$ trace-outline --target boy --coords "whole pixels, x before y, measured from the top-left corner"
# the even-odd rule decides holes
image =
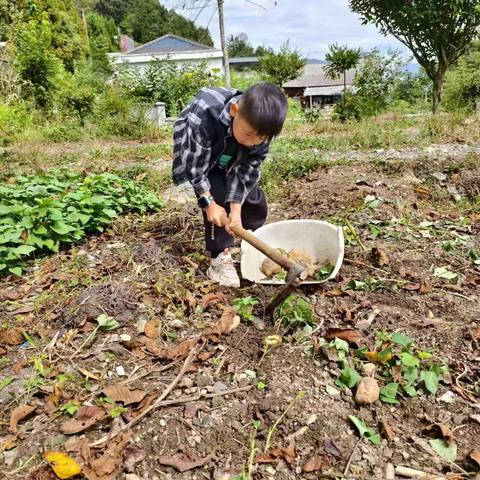
[[[267,216],[267,206],[264,194],[258,186],[260,176],[259,167],[267,155],[270,141],[281,132],[287,111],[287,100],[281,89],[269,83],[261,83],[251,87],[244,93],[228,88],[202,88],[189,106],[183,110],[174,126],[173,180],[176,185],[189,181],[193,187],[204,216],[206,249],[210,252],[212,259],[207,274],[210,279],[227,287],[240,287],[240,280],[228,249],[233,245],[232,226],[243,226],[247,229],[255,230],[264,224]],[[221,217],[228,213],[230,224],[222,228]]]

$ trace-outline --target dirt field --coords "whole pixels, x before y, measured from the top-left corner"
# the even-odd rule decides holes
[[[200,218],[194,205],[170,206],[160,213],[143,218],[127,217],[117,221],[111,230],[61,254],[39,261],[23,279],[7,278],[1,282],[0,377],[0,450],[3,454],[2,478],[40,480],[56,478],[40,454],[45,450],[61,449],[80,462],[85,479],[248,479],[385,478],[390,464],[442,475],[437,478],[473,478],[478,475],[480,450],[480,266],[475,255],[480,255],[480,159],[478,145],[452,152],[432,149],[407,155],[370,152],[345,165],[327,165],[305,177],[284,184],[279,199],[270,206],[270,221],[291,218],[315,218],[347,225],[345,262],[337,279],[318,288],[299,289],[313,309],[314,326],[308,330],[263,318],[263,307],[277,289],[245,283],[239,292],[212,285],[204,275],[208,260],[203,256]],[[408,334],[421,351],[431,352],[437,364],[448,366],[435,396],[419,385],[416,396],[398,395],[398,403],[379,402],[360,407],[354,400],[355,390],[335,385],[344,365],[337,349],[321,347],[333,327],[356,331],[345,358],[361,375],[367,361],[354,353],[359,346],[375,352],[379,332]],[[235,298],[258,297],[254,322],[243,321],[237,326],[230,306]],[[348,417],[353,414],[382,436],[379,446],[360,436]],[[434,452],[431,441],[444,439],[445,446],[458,448],[454,463]],[[275,333],[283,336],[282,345],[266,350],[262,339]],[[378,360],[375,375],[380,387],[387,384],[385,364]],[[97,328],[100,315],[115,318],[119,326]],[[442,266],[455,277],[442,278]],[[121,430],[131,422],[136,424],[127,431]]]

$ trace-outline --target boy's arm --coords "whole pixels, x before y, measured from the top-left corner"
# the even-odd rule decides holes
[[[201,195],[209,192],[211,186],[207,176],[211,153],[211,147],[207,146],[207,141],[206,132],[203,132],[199,126],[187,124],[186,129],[186,133],[183,138],[182,152],[183,162],[182,162],[185,167],[185,175],[193,187],[196,194]]]
[[[227,232],[233,235],[231,228],[235,226],[242,226],[241,217],[241,208],[249,192],[253,189],[260,179],[260,174],[259,167],[266,157],[268,153],[268,145],[265,146],[253,155],[248,156],[245,160],[230,171],[227,176],[227,191],[225,203],[230,203],[230,225],[226,228]]]
[[[257,184],[260,178],[260,173],[259,168],[261,164],[265,159],[268,153],[269,146],[266,144],[254,154],[247,156],[244,161],[235,166],[227,175],[227,189],[225,201],[226,203],[243,205],[244,202],[249,193]]]

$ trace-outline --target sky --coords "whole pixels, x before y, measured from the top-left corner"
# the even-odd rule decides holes
[[[227,35],[245,33],[254,46],[260,45],[271,46],[276,49],[288,39],[292,47],[299,48],[305,57],[323,59],[329,45],[333,43],[346,44],[351,47],[367,50],[378,46],[383,52],[392,47],[408,54],[406,47],[391,36],[386,37],[380,34],[373,25],[362,25],[358,16],[348,9],[348,0],[225,0],[225,27]],[[208,27],[216,46],[220,46],[216,0],[197,0],[193,3],[197,6],[209,5],[202,10],[198,8],[192,9],[188,5],[192,0],[159,0],[166,6],[193,20],[199,14],[196,23]]]

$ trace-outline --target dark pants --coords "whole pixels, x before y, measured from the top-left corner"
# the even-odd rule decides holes
[[[267,216],[267,205],[264,193],[257,185],[251,190],[242,206],[241,213],[241,219],[244,228],[248,230],[256,230],[264,224]],[[226,248],[233,246],[234,242],[234,238],[226,232],[224,228],[215,226],[207,220],[205,212],[203,214],[204,218],[206,249],[215,256]],[[230,208],[229,204],[225,205],[226,189],[226,178],[225,171],[218,168],[213,168],[210,172],[208,176],[211,186],[211,193],[216,203],[225,208],[228,214],[230,212]]]

